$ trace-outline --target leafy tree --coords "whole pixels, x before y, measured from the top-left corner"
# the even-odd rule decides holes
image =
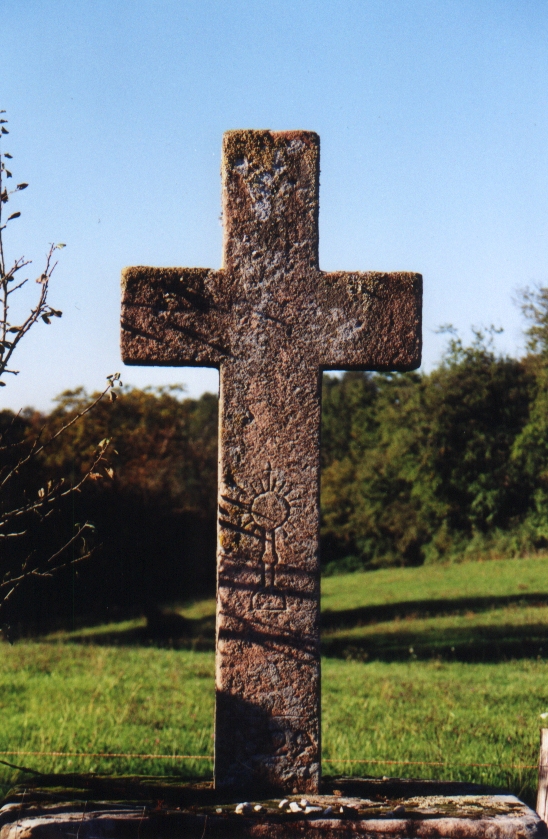
[[[74,485],[87,477],[65,511],[64,528],[75,521],[91,523],[100,537],[100,547],[91,563],[67,569],[51,585],[29,590],[13,604],[12,621],[40,631],[53,626],[153,613],[162,603],[213,593],[215,575],[217,439],[217,397],[206,393],[199,400],[185,399],[176,387],[143,390],[124,388],[113,405],[103,400],[87,411],[98,395],[89,395],[82,389],[62,394],[50,415],[42,419],[45,434],[52,438],[60,427],[66,429],[40,457],[38,466],[46,479],[54,483],[70,473]],[[98,472],[93,464],[97,438],[111,439],[110,465]],[[108,470],[108,480],[101,477]]]
[[[354,434],[344,457],[333,460],[324,471],[322,493],[324,542],[328,547],[327,562],[342,556],[354,556],[362,566],[381,564],[414,564],[454,554],[474,538],[488,537],[516,526],[527,514],[529,499],[517,462],[511,457],[514,444],[528,419],[531,378],[526,365],[513,359],[497,356],[485,336],[478,332],[472,345],[466,348],[456,336],[452,336],[445,356],[438,368],[428,375],[404,374],[373,376],[376,394]],[[343,399],[344,379],[338,387]]]
[[[512,454],[513,461],[519,469],[522,477],[522,487],[530,499],[530,512],[528,517],[529,535],[536,547],[546,547],[548,543],[548,288],[542,287],[535,289],[526,288],[520,292],[521,310],[529,324],[526,330],[527,343],[526,348],[528,352],[523,362],[529,373],[531,383],[529,403],[529,415],[526,423],[515,441]]]
[[[371,422],[372,414],[371,410],[377,395],[377,384],[372,374],[357,372],[348,372],[340,379],[327,375],[323,376],[322,399],[322,427],[321,448],[322,468],[326,468],[334,461],[339,461],[349,455],[352,447],[356,444],[357,438],[361,438]]]
[[[55,446],[51,446],[42,459],[42,465],[53,479],[72,470],[77,479],[88,473],[92,465],[98,436],[112,440],[115,469],[110,472],[111,481],[101,485],[93,492],[125,493],[145,504],[163,504],[167,507],[201,515],[214,513],[216,504],[215,493],[217,461],[217,397],[207,393],[198,400],[180,398],[181,387],[172,388],[122,389],[123,397],[112,406],[104,402],[97,404],[92,414],[86,410],[97,398],[99,394],[88,396],[84,389],[66,392],[57,398],[57,406],[46,420],[46,429],[52,437],[58,428],[65,428],[75,416],[80,420],[68,428]]]

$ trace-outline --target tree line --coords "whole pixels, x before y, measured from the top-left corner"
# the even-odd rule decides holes
[[[120,387],[119,374],[111,374],[103,391],[89,395],[82,389],[63,393],[50,413],[0,411],[0,626],[7,639],[16,631],[143,614],[153,617],[160,603],[213,593],[215,581],[217,438],[217,397],[208,393],[193,401],[174,388],[140,390]],[[348,373],[341,378],[324,375],[322,425],[321,552],[323,573],[471,558],[491,558],[545,550],[548,544],[548,288],[522,291],[521,308],[528,322],[526,355],[518,360],[495,352],[491,334],[478,332],[467,346],[450,330],[446,354],[432,372],[397,374]],[[51,244],[37,279],[37,296],[25,315],[13,302],[30,279],[24,275],[30,263],[23,256],[7,263],[3,236],[22,215],[12,204],[29,185],[13,181],[11,152],[0,150],[0,388],[19,372],[12,363],[20,342],[38,323],[49,325],[63,314],[49,304],[49,284],[62,244]],[[0,111],[0,140],[9,134],[4,111]]]
[[[526,354],[520,360],[496,353],[492,334],[477,332],[469,346],[449,330],[446,352],[437,367],[428,373],[347,373],[341,377],[324,375],[322,429],[321,544],[323,573],[474,558],[521,555],[545,549],[548,542],[548,289],[523,292],[522,307],[528,321]],[[0,412],[0,431],[13,443],[64,432],[22,471],[18,490],[28,499],[68,479],[73,487],[84,474],[90,478],[60,506],[51,528],[39,521],[12,550],[52,550],[64,529],[68,535],[84,521],[91,527],[85,549],[92,557],[88,562],[68,567],[62,577],[25,586],[12,601],[10,620],[40,624],[90,618],[111,619],[149,611],[162,602],[213,593],[215,570],[217,446],[217,397],[209,393],[191,400],[176,388],[141,389],[119,388],[116,401],[99,400],[92,411],[84,412],[96,397],[81,390],[63,393],[48,416],[31,410]],[[97,445],[110,441],[109,458],[97,463]]]
[[[347,374],[340,380],[326,379],[324,388],[322,510],[323,567],[329,572],[392,565],[417,565],[440,561],[522,555],[544,550],[548,543],[548,288],[521,291],[521,309],[527,320],[525,356],[519,360],[495,352],[492,332],[474,332],[474,340],[468,346],[449,328],[447,349],[439,365],[429,373],[385,374]]]

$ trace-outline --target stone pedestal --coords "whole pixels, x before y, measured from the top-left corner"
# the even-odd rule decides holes
[[[113,778],[92,776],[52,776],[14,789],[0,808],[0,839],[128,839],[155,839],[180,836],[185,839],[240,838],[282,839],[286,837],[382,839],[485,839],[548,839],[548,829],[535,813],[515,797],[490,788],[471,784],[389,779],[326,779],[318,795],[242,801],[215,791],[210,783],[181,783],[180,779],[158,778]]]

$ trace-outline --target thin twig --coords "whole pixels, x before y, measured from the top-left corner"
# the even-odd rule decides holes
[[[0,538],[5,546],[22,544],[18,557],[4,574],[0,586],[0,609],[14,594],[22,583],[32,577],[48,577],[62,569],[88,559],[97,548],[90,548],[85,539],[85,533],[94,527],[88,522],[78,525],[70,538],[61,539],[61,547],[51,547],[51,552],[33,548],[23,541],[37,532],[40,537],[45,522],[62,509],[59,505],[79,491],[86,481],[103,473],[112,477],[106,455],[110,441],[104,440],[90,457],[91,463],[76,482],[67,482],[62,478],[51,480],[39,491],[38,498],[30,497],[30,490],[23,484],[29,468],[40,466],[40,457],[50,446],[98,405],[119,379],[119,373],[108,377],[108,385],[87,404],[80,404],[70,417],[62,416],[58,430],[46,436],[46,422],[29,440],[24,429],[23,438],[9,442],[20,412],[13,416],[7,428],[0,432],[0,452],[6,464],[0,467],[0,496],[4,509],[0,509]],[[3,211],[13,194],[26,188],[28,184],[19,182],[10,192],[4,184],[11,175],[4,163],[8,153],[0,153],[0,386],[5,386],[4,374],[17,375],[11,360],[20,343],[41,318],[47,325],[53,317],[61,317],[62,313],[51,306],[48,300],[50,278],[57,265],[54,253],[65,245],[51,244],[46,255],[44,268],[36,279],[39,289],[35,301],[27,315],[16,325],[10,322],[10,307],[15,293],[28,283],[28,276],[19,281],[18,273],[31,263],[22,255],[6,269],[3,235],[8,223],[20,216],[19,212],[11,213],[3,223]],[[80,555],[66,557],[81,539]],[[12,503],[7,499],[14,491],[16,500]],[[6,133],[4,126],[6,120],[2,118],[2,135]]]
[[[68,422],[64,425],[44,443],[37,448],[40,437],[44,430],[43,426],[32,444],[30,452],[18,462],[0,483],[0,490],[11,478],[11,477],[33,458],[40,454],[66,431],[94,408],[114,386],[114,382],[110,380],[108,384],[104,389],[87,407],[79,412]]]
[[[41,772],[32,768],[19,765],[8,762],[0,759],[0,763],[12,768],[29,773],[40,775],[45,774]]]

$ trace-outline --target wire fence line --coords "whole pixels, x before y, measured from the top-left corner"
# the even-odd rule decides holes
[[[213,755],[146,754],[142,753],[96,753],[49,751],[0,751],[0,756],[20,756],[74,758],[99,758],[112,759],[125,758],[147,760],[202,760],[213,761]],[[467,763],[448,761],[404,760],[378,759],[356,759],[335,757],[337,758],[323,758],[323,763],[348,763],[382,765],[409,765],[443,767],[455,766],[459,767],[492,768],[524,770],[538,769],[538,764],[474,763]]]

